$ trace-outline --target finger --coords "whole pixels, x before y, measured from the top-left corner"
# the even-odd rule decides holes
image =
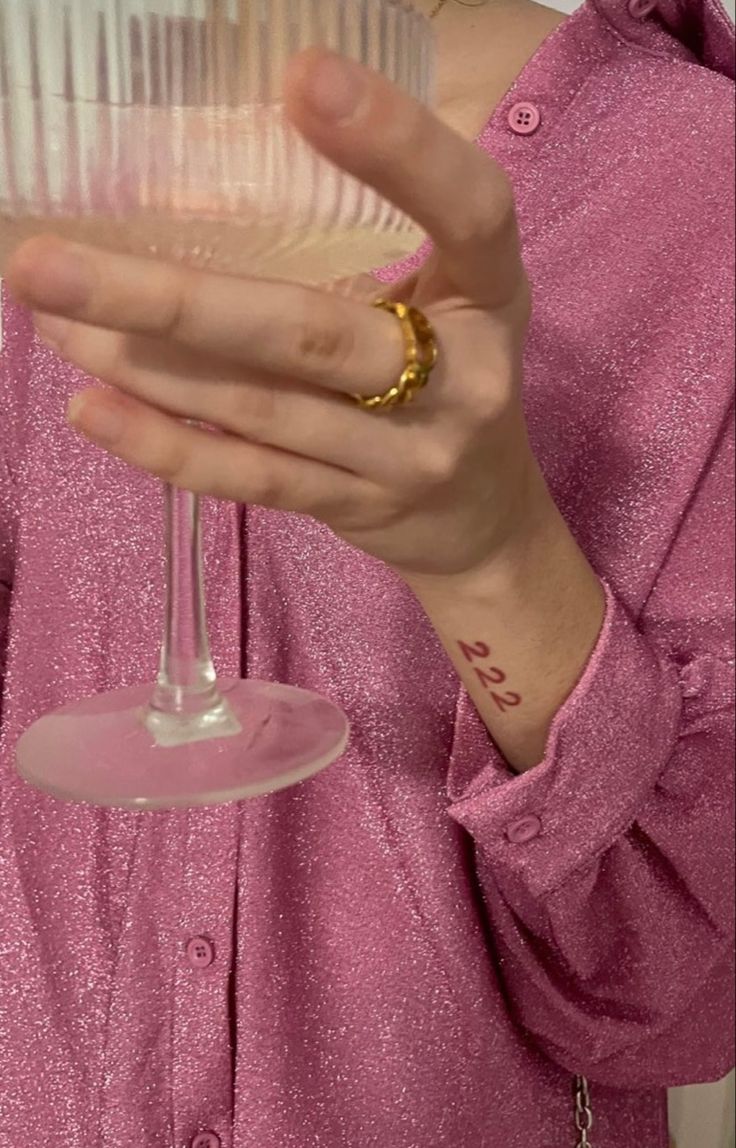
[[[35,323],[40,336],[60,355],[85,372],[164,412],[220,428],[230,434],[334,466],[376,482],[399,484],[412,443],[407,438],[407,420],[393,421],[369,415],[337,396],[284,379],[249,377],[226,361],[219,362],[172,345],[138,336],[130,336],[68,321],[60,341],[46,337],[47,316],[35,315]]]
[[[445,125],[431,110],[388,81],[384,76],[324,49],[312,48],[292,58],[286,75],[285,98],[288,117],[310,144],[340,167],[368,184],[405,212],[427,231],[444,257],[444,263],[460,293],[485,306],[503,306],[525,282],[513,189],[507,174],[492,157]]]
[[[331,467],[241,439],[189,426],[131,397],[88,390],[74,397],[69,406],[69,423],[110,454],[177,487],[225,500],[326,517],[342,516],[346,521],[369,508],[379,492],[371,483]]]
[[[256,374],[270,373],[334,391],[367,395],[382,393],[395,383],[404,367],[405,351],[400,327],[393,316],[362,303],[295,284],[220,276],[165,263],[66,243],[50,235],[30,240],[16,252],[6,271],[7,283],[18,300],[36,311],[68,317],[87,325],[172,341],[218,359],[227,358]]]

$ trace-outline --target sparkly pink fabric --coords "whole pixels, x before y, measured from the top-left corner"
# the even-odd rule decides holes
[[[4,665],[0,802],[0,1148],[188,1148],[195,1143],[233,1148],[574,1148],[571,1073],[591,1079],[596,1148],[666,1148],[665,1086],[720,1077],[732,1065],[732,555],[734,139],[733,28],[718,0],[663,0],[648,17],[630,13],[624,0],[588,0],[539,48],[480,139],[513,178],[536,307],[526,355],[526,403],[533,444],[558,503],[607,590],[609,614],[585,674],[556,719],[543,765],[519,778],[508,771],[416,601],[389,572],[303,517],[208,502],[205,515],[209,613],[217,667],[320,689],[346,708],[355,729],[348,754],[320,777],[279,795],[216,808],[148,814],[79,807],[39,795],[15,776],[12,750],[23,728],[53,704],[154,677],[162,608],[161,503],[157,484],[80,441],[64,424],[65,403],[84,381],[34,339],[28,317],[5,297],[0,386],[0,665]],[[529,137],[511,131],[507,112],[520,99],[538,105],[543,124]],[[539,817],[543,831],[527,842],[509,841],[505,829],[527,814]],[[213,946],[212,964],[193,968],[186,947],[197,936]]]

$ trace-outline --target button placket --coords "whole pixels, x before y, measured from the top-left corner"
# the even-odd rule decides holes
[[[179,920],[180,936],[175,980],[174,1039],[183,1049],[173,1068],[174,1124],[175,1141],[190,1148],[231,1148],[233,1069],[227,987],[232,968],[233,920],[236,892],[239,818],[236,804],[186,810],[186,834],[178,879],[186,893]]]

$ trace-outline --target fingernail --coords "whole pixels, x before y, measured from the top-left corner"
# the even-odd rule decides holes
[[[44,343],[56,351],[61,351],[66,340],[71,324],[69,320],[52,315],[35,313],[34,318],[35,329]]]
[[[110,399],[89,399],[85,394],[72,397],[67,409],[67,419],[71,425],[101,445],[113,445],[121,438],[125,425],[125,417],[121,406]]]
[[[322,58],[317,66],[313,68],[308,82],[304,84],[303,93],[306,102],[312,111],[321,117],[339,124],[346,124],[356,118],[367,95],[367,85],[363,70],[354,62],[334,53],[328,53]]]

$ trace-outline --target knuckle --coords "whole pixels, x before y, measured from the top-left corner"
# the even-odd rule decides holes
[[[382,530],[390,530],[401,526],[405,521],[415,499],[414,492],[410,491],[400,494],[395,491],[381,491],[381,498],[376,504],[374,510],[375,528]],[[359,521],[358,526],[363,525]]]
[[[216,500],[223,502],[240,501],[242,497],[241,492],[230,474],[218,471],[208,477],[207,486],[201,488],[200,492],[208,495]],[[185,489],[194,489],[191,484]]]
[[[277,401],[274,388],[266,386],[255,386],[236,384],[231,398],[234,422],[237,431],[256,441],[261,441],[267,438],[276,420],[277,412]]]
[[[483,374],[479,373],[468,377],[465,381],[463,389],[465,425],[483,427],[495,423],[506,404],[504,389],[499,383],[499,377],[492,371]]]
[[[170,290],[161,292],[161,297],[165,300],[158,325],[158,336],[166,340],[178,341],[186,336],[190,337],[196,326],[197,303],[196,296],[198,282],[196,276],[183,268],[177,268],[171,272]]]
[[[269,508],[280,508],[282,501],[281,485],[274,473],[263,467],[249,483],[249,501],[254,504]]]
[[[497,423],[513,405],[520,386],[519,373],[514,367],[514,356],[497,347],[494,352],[489,352],[482,367],[467,372],[458,391],[459,402],[456,412],[459,421],[466,430],[487,428]]]
[[[108,365],[104,372],[100,371],[100,376],[113,385],[129,388],[135,382],[135,370],[129,353],[128,342],[127,338],[118,338],[112,345],[109,352]]]
[[[348,363],[354,354],[355,346],[355,333],[351,321],[340,322],[333,306],[325,308],[310,303],[310,310],[298,321],[293,349],[296,367],[305,363],[316,365],[318,369],[327,368],[338,371]]]
[[[453,217],[454,236],[457,242],[475,243],[494,240],[499,234],[508,231],[514,232],[518,226],[513,188],[507,177],[502,176],[499,184],[499,172],[489,165],[487,158],[482,154],[477,157],[478,169],[476,179],[469,181],[464,210]]]
[[[164,481],[178,487],[183,487],[187,485],[186,477],[188,468],[188,460],[186,448],[180,443],[174,442],[162,449],[156,469],[156,474]]]
[[[445,440],[431,444],[423,451],[417,477],[421,486],[426,489],[428,487],[433,489],[442,488],[451,482],[458,469],[458,455],[454,445]]]

